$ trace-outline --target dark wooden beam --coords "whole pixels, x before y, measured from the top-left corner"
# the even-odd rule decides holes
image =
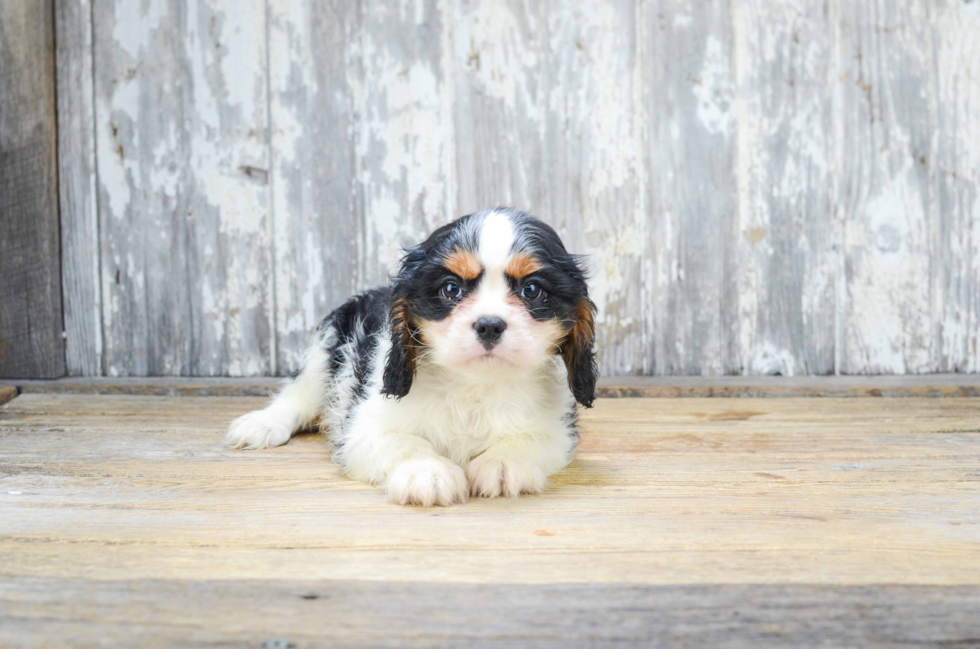
[[[52,2],[15,1],[0,3],[0,377],[55,378],[65,374],[60,267],[59,225],[57,187],[54,24]]]

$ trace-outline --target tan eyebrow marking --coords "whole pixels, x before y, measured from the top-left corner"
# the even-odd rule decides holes
[[[540,263],[533,257],[526,253],[516,253],[509,261],[505,269],[506,274],[516,279],[519,279],[538,271],[541,267]]]
[[[482,266],[474,254],[468,251],[458,249],[453,251],[446,260],[444,264],[445,268],[462,279],[468,281],[476,279],[482,271]]]

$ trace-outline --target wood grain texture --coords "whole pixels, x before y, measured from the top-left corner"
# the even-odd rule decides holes
[[[0,581],[0,641],[12,646],[30,646],[69,640],[74,647],[116,645],[222,647],[230,646],[289,647],[525,647],[561,649],[572,646],[633,647],[667,646],[736,648],[858,646],[865,647],[972,646],[980,631],[980,590],[976,587],[880,586],[835,587],[799,585],[480,585],[419,582],[392,584],[365,581],[249,580],[202,582],[179,580],[134,580],[114,581],[19,578]]]
[[[358,289],[363,220],[353,139],[356,119],[349,81],[351,40],[357,38],[358,10],[357,3],[290,0],[269,3],[269,61],[273,214],[274,233],[277,360],[275,369],[284,374],[299,368],[312,331],[331,310]]]
[[[935,62],[936,80],[936,125],[933,158],[929,168],[935,194],[937,213],[930,232],[935,263],[931,277],[932,289],[937,295],[932,314],[934,321],[939,322],[934,367],[937,371],[980,372],[980,121],[972,118],[980,108],[980,78],[976,61],[980,58],[980,40],[975,37],[980,29],[980,5],[947,1],[938,3],[931,36],[936,46]]]
[[[389,504],[380,490],[342,477],[320,435],[301,435],[283,447],[257,452],[230,451],[219,444],[228,420],[263,403],[263,399],[23,394],[1,408],[0,560],[6,578],[223,580],[228,579],[351,579],[395,582],[720,584],[756,583],[977,585],[980,572],[980,489],[975,466],[980,447],[980,399],[887,399],[601,400],[583,416],[583,439],[576,460],[556,476],[546,494],[518,499],[474,500],[455,508],[406,508]]]
[[[449,72],[451,64],[448,39],[451,16],[445,2],[434,0],[360,2],[358,36],[351,52],[351,66],[358,71],[350,88],[358,120],[354,136],[364,226],[360,260],[362,289],[387,283],[389,270],[407,248],[419,243],[438,226],[456,217],[453,144],[453,98]]]
[[[732,57],[732,20],[729,4],[705,3],[693,8],[690,3],[666,0],[650,5],[646,15],[646,34],[652,51],[647,52],[645,81],[649,124],[651,251],[656,263],[652,283],[643,288],[653,293],[653,306],[645,316],[652,318],[653,374],[720,374],[741,373],[744,367],[739,348],[739,327],[736,244],[735,117],[733,110],[735,73]]]
[[[18,646],[134,644],[141,645],[314,647],[409,646],[725,646],[971,646],[980,631],[980,485],[975,466],[980,447],[980,399],[890,399],[600,400],[583,417],[583,440],[577,457],[541,496],[472,501],[453,508],[422,509],[391,505],[379,490],[342,477],[320,435],[301,435],[280,448],[254,452],[229,451],[219,445],[227,420],[263,402],[255,398],[23,394],[0,409],[0,644]]]
[[[636,27],[640,6],[631,0],[611,2],[600,0],[587,3],[470,2],[457,4],[454,16],[457,176],[460,213],[468,213],[487,206],[517,205],[553,224],[570,250],[589,256],[592,299],[601,306],[597,322],[601,369],[607,373],[648,373],[650,349],[643,330],[650,305],[643,279],[650,269],[646,246],[649,218],[644,209],[644,116],[641,98],[641,53]]]
[[[273,372],[274,341],[268,177],[269,165],[265,19],[265,4],[258,0],[244,2],[161,0],[145,3],[96,0],[94,14],[96,125],[100,208],[105,371],[109,375],[253,375]]]
[[[969,370],[975,362],[978,331],[976,311],[976,221],[980,208],[976,193],[976,156],[968,139],[971,128],[960,117],[966,105],[976,105],[979,89],[970,63],[950,68],[952,62],[975,51],[974,39],[963,40],[980,25],[977,7],[961,2],[875,2],[846,5],[842,16],[841,57],[843,92],[842,133],[853,153],[841,157],[842,199],[846,212],[846,242],[847,301],[843,309],[844,333],[844,371],[851,373]],[[955,163],[950,154],[966,146]],[[940,55],[947,67],[938,66]]]
[[[835,165],[833,97],[835,52],[833,16],[824,0],[781,0],[777,2],[742,2],[733,4],[734,53],[738,74],[735,85],[737,201],[739,210],[733,241],[737,265],[737,288],[728,287],[737,294],[741,370],[750,374],[829,374],[835,371],[838,256],[840,249],[833,194]]]
[[[54,378],[65,374],[64,344],[62,338],[62,319],[57,192],[54,21],[50,3],[13,2],[0,5],[0,174],[0,377]]]
[[[102,375],[102,317],[101,310],[100,249],[96,180],[94,96],[93,79],[92,7],[90,0],[55,0],[58,125],[58,170],[61,240],[61,269],[63,290],[66,370],[70,376]]]
[[[455,214],[453,176],[451,95],[446,70],[448,28],[441,3],[432,1],[358,3],[293,1],[271,3],[270,42],[274,166],[272,175],[275,219],[278,372],[284,374],[298,370],[311,333],[325,315],[357,291],[386,283],[389,269],[406,248],[416,243]]]
[[[980,13],[975,2],[792,0],[732,3],[616,0],[532,3],[513,0],[370,2],[251,0],[240,7],[224,1],[158,0],[145,3],[93,0],[95,134],[74,133],[85,128],[84,3],[58,9],[67,48],[80,53],[60,68],[63,88],[62,185],[69,368],[73,373],[123,375],[285,375],[298,368],[311,330],[352,292],[383,283],[402,249],[454,217],[489,206],[511,205],[532,211],[556,227],[572,251],[590,255],[602,373],[610,375],[980,372],[980,139],[973,114],[980,103],[975,40]],[[96,142],[98,219],[86,183],[87,141]],[[93,232],[97,234],[102,287],[91,287]],[[107,338],[97,363],[98,318]]]
[[[659,377],[641,376],[600,378],[595,395],[601,398],[774,398],[797,397],[823,398],[874,397],[892,398],[913,397],[980,397],[980,376],[973,374],[934,374],[930,375],[852,376],[811,376],[789,377],[755,376],[731,377]],[[226,378],[166,377],[74,377],[57,380],[23,380],[7,383],[0,381],[0,386],[31,393],[121,394],[168,396],[271,396],[281,387],[282,381],[271,377]]]

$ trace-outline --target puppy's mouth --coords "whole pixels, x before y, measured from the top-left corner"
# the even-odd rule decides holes
[[[511,353],[505,348],[498,344],[488,349],[484,348],[480,354],[475,358],[485,363],[491,363],[512,364],[514,360]]]
[[[491,362],[497,362],[506,363],[510,361],[499,344],[493,346],[489,349],[481,345],[473,347],[464,363],[469,364],[479,364]]]

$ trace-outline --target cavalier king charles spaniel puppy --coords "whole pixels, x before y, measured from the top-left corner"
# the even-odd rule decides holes
[[[426,241],[406,252],[388,288],[375,289],[349,299],[322,321],[305,356],[303,368],[266,407],[232,421],[224,441],[233,448],[258,449],[285,444],[294,433],[319,425],[332,442],[334,460],[354,479],[382,486],[395,503],[429,506],[462,503],[468,496],[491,497],[543,492],[547,477],[563,468],[572,458],[579,439],[576,403],[591,408],[598,375],[594,352],[594,305],[590,299],[580,257],[569,254],[552,227],[522,212],[503,208],[472,213],[437,229]]]

